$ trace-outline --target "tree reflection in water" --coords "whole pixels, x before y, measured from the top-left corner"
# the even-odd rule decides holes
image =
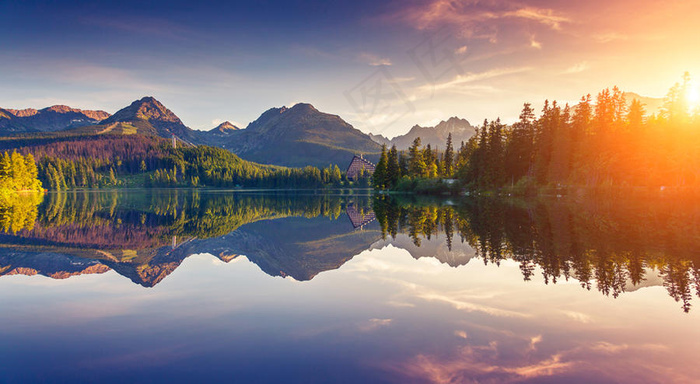
[[[540,269],[547,284],[574,278],[585,290],[595,288],[605,295],[613,296],[648,285],[662,285],[686,312],[690,310],[692,297],[700,294],[700,205],[688,198],[631,197],[623,199],[544,199],[529,201],[488,198],[470,198],[457,201],[385,196],[356,196],[280,194],[254,194],[189,190],[131,192],[71,192],[0,200],[0,274],[40,274],[63,278],[79,274],[113,269],[144,286],[156,285],[192,254],[209,253],[227,262],[242,254],[268,274],[294,277],[299,280],[309,280],[321,272],[336,269],[362,251],[391,244],[408,250],[415,257],[430,256],[454,266],[465,265],[474,254],[486,264],[510,260],[517,262],[526,282]]]
[[[681,304],[684,312],[690,311],[692,294],[700,296],[700,259],[697,251],[700,247],[700,207],[691,199],[634,198],[609,200],[592,198],[579,201],[571,199],[547,199],[530,202],[489,198],[468,199],[457,205],[446,205],[442,202],[379,196],[374,199],[373,206],[384,237],[396,238],[398,233],[404,233],[411,237],[415,245],[420,246],[422,239],[428,239],[439,233],[445,233],[449,248],[455,230],[463,242],[467,242],[484,262],[498,264],[503,260],[510,259],[519,263],[524,279],[529,281],[539,266],[546,283],[572,278],[577,279],[582,287],[589,290],[594,286],[603,294],[617,297],[622,293],[641,285],[654,274],[658,274],[670,295]]]

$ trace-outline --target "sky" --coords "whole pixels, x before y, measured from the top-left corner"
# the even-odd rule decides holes
[[[42,108],[59,103],[82,109],[101,109],[111,113],[146,95],[156,97],[193,129],[209,129],[226,120],[243,127],[267,109],[307,101],[323,112],[339,115],[362,131],[391,137],[407,132],[412,125],[432,125],[456,115],[476,124],[499,117],[506,122],[515,121],[525,101],[539,108],[545,99],[574,103],[583,95],[614,86],[646,96],[661,97],[687,72],[700,79],[700,51],[696,45],[700,29],[700,0],[651,1],[591,0],[585,2],[556,0],[425,0],[370,1],[366,0],[212,2],[172,1],[30,1],[4,0],[0,2],[0,101],[2,108]]]

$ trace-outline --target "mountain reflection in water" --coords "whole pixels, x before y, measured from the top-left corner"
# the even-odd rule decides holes
[[[690,309],[693,296],[700,295],[700,261],[696,250],[700,248],[700,208],[692,201],[682,199],[632,198],[621,200],[592,199],[577,201],[561,199],[527,202],[514,200],[478,199],[459,201],[398,199],[386,196],[274,194],[177,190],[78,192],[49,194],[45,197],[0,203],[0,276],[37,274],[59,279],[84,274],[98,274],[112,270],[145,287],[153,287],[167,277],[190,255],[208,253],[227,263],[242,255],[270,276],[290,277],[300,281],[310,280],[322,272],[337,269],[363,251],[391,246],[407,250],[414,258],[433,258],[451,267],[461,267],[475,258],[488,265],[510,260],[518,263],[524,279],[529,280],[537,273],[542,273],[546,284],[574,279],[585,289],[594,289],[614,297],[643,286],[662,285],[687,313]]]

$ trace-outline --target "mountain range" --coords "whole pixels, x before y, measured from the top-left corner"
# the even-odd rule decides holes
[[[0,108],[0,134],[43,132],[51,132],[97,124],[97,123],[110,117],[109,113],[99,110],[85,110],[77,109],[62,105],[55,105],[50,107],[38,110],[34,109],[24,109],[20,110],[12,109],[4,109]]]
[[[423,144],[434,148],[444,149],[448,135],[452,134],[452,141],[455,148],[475,134],[475,128],[466,120],[454,116],[432,127],[414,126],[405,134],[389,139],[381,135],[364,134],[338,116],[319,111],[312,104],[300,103],[290,107],[271,108],[263,113],[245,128],[238,127],[227,121],[208,131],[194,130],[185,125],[179,117],[155,98],[148,96],[135,101],[111,115],[102,110],[84,110],[58,105],[42,109],[0,109],[0,136],[20,136],[25,135],[53,137],[72,135],[124,135],[139,134],[170,138],[174,136],[188,144],[203,144],[224,148],[247,160],[265,164],[298,167],[309,165],[323,167],[334,164],[344,169],[355,154],[363,154],[371,161],[378,160],[381,145],[395,146],[400,150],[407,150],[418,136]],[[663,104],[663,99],[644,97],[628,91],[625,96],[628,101],[639,99],[646,107],[647,113],[657,113]]]
[[[407,150],[416,138],[420,136],[422,145],[429,145],[433,148],[445,149],[446,141],[449,134],[452,134],[452,139],[453,147],[458,147],[462,141],[466,141],[475,134],[475,128],[467,120],[456,117],[451,117],[446,121],[442,121],[434,127],[424,127],[417,125],[413,126],[406,134],[394,137],[393,139],[389,139],[381,135],[369,135],[373,140],[380,144],[385,144],[390,147],[395,145],[399,150]]]
[[[204,144],[227,149],[244,159],[264,164],[298,167],[310,165],[324,167],[334,163],[344,169],[355,154],[361,153],[374,160],[378,159],[380,146],[367,135],[356,129],[338,116],[321,112],[311,105],[302,103],[293,106],[269,109],[243,130],[227,121],[207,132],[190,129],[169,109],[153,97],[144,97],[111,115],[103,111],[85,111],[62,106],[56,106],[40,110],[22,110],[0,109],[0,136],[30,134],[34,137],[38,134],[46,138],[76,135],[131,135],[135,134],[157,136],[168,138],[175,137],[189,144]]]

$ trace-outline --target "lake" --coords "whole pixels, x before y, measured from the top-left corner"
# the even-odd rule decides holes
[[[426,199],[359,194],[275,193],[262,191],[138,190],[49,193],[42,198],[27,196],[0,204],[0,379],[4,383],[51,382],[300,382],[454,383],[471,382],[700,382],[700,368],[694,359],[700,351],[700,309],[695,307],[700,289],[700,205],[686,199],[633,196],[627,199],[543,198],[533,201],[488,198]]]

